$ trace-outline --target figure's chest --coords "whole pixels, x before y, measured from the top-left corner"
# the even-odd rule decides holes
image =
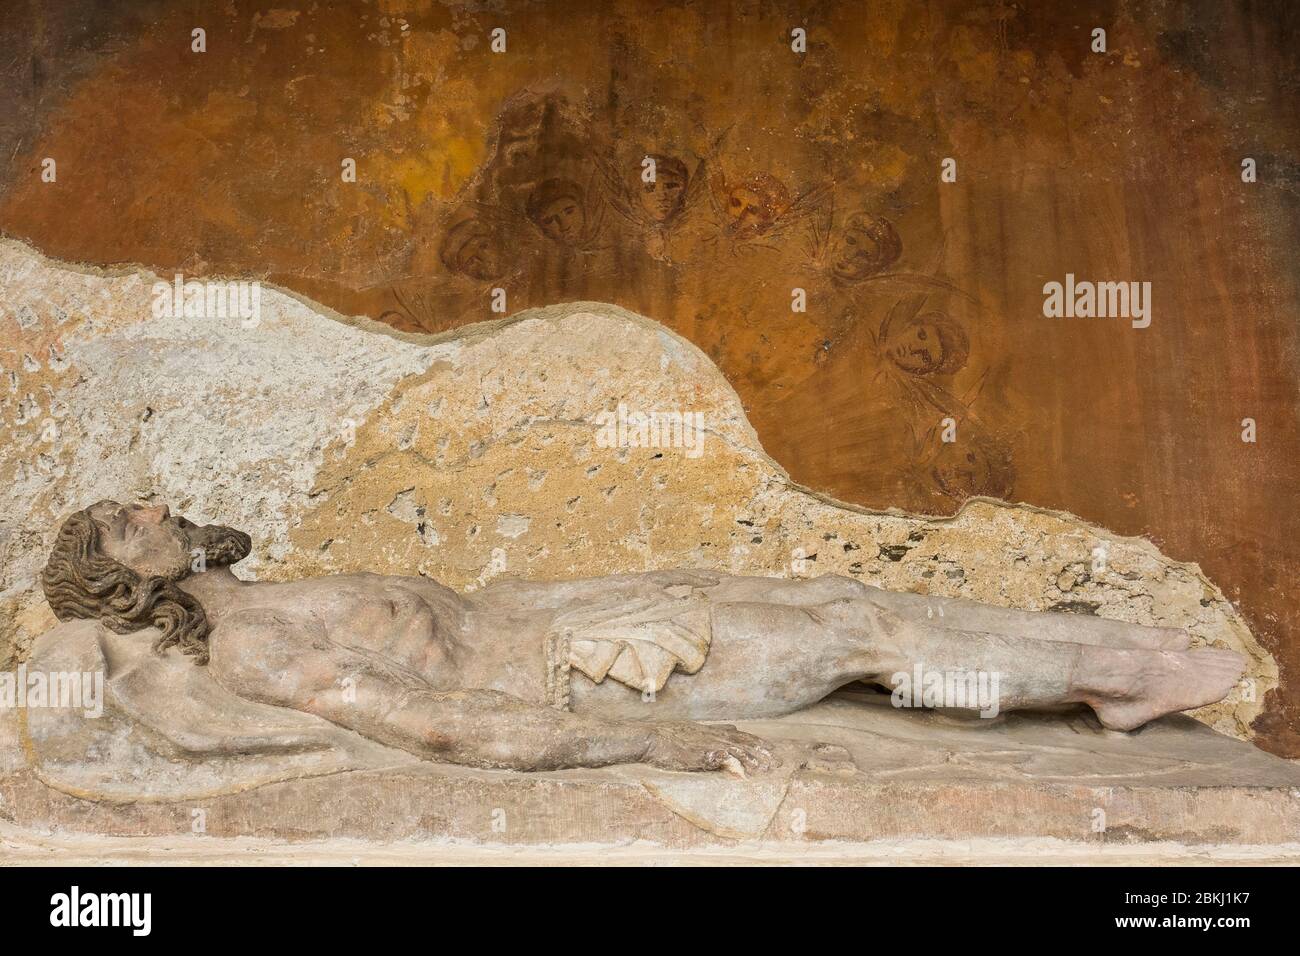
[[[342,577],[313,581],[310,587],[288,587],[275,594],[271,602],[280,610],[296,617],[307,615],[332,642],[343,646],[379,652],[389,659],[409,666],[422,667],[439,655],[443,636],[435,611],[423,597],[412,590],[382,579]]]
[[[436,686],[454,684],[457,667],[455,628],[439,614],[438,608],[419,594],[400,586],[389,586],[380,595],[367,595],[358,602],[356,614],[358,622],[357,631],[364,635],[365,646],[379,652],[387,659],[412,669]]]

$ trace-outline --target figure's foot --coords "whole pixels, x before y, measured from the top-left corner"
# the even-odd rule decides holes
[[[1121,650],[1097,647],[1083,647],[1074,681],[1104,727],[1115,730],[1132,730],[1162,715],[1212,704],[1226,697],[1244,673],[1246,662],[1242,656],[1231,651],[1208,648],[1184,651]]]
[[[646,762],[663,769],[679,771],[703,771],[723,769],[741,775],[764,772],[776,766],[778,762],[767,742],[729,725],[708,725],[692,723],[673,723],[656,725],[653,742],[645,757]]]

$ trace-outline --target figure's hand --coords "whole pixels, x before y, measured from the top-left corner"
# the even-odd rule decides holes
[[[644,759],[648,763],[666,770],[693,771],[725,769],[741,775],[768,771],[779,764],[768,743],[759,738],[741,731],[730,725],[706,725],[694,723],[655,724],[651,745]]]

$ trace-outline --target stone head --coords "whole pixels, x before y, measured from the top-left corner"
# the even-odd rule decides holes
[[[206,663],[209,623],[199,602],[177,585],[186,576],[213,567],[234,564],[248,555],[252,541],[246,533],[220,525],[199,526],[170,512],[167,506],[124,505],[107,499],[70,515],[61,526],[40,580],[47,600],[59,620],[95,619],[116,632],[128,633],[155,626],[162,634],[154,644],[159,651],[174,646]]]

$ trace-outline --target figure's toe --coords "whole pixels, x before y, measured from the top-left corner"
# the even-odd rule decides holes
[[[1247,664],[1246,658],[1233,651],[1215,648],[1201,648],[1187,652],[1187,656],[1192,662],[1192,672],[1196,677],[1191,693],[1196,702],[1188,704],[1184,709],[1191,709],[1215,703],[1225,698],[1238,683],[1245,672]]]

